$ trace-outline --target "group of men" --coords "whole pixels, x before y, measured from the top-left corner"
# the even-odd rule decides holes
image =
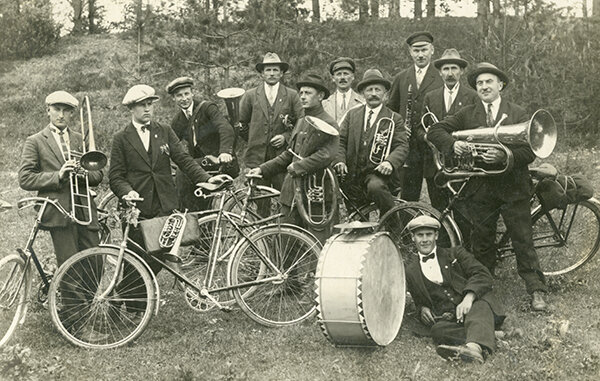
[[[424,178],[432,205],[441,211],[448,205],[448,194],[433,182],[437,171],[427,139],[444,155],[462,155],[468,153],[468,143],[451,137],[453,131],[492,126],[506,114],[502,124],[513,124],[528,119],[525,110],[500,96],[509,81],[505,73],[490,63],[480,63],[468,74],[468,86],[460,81],[468,64],[455,49],[447,49],[438,60],[432,61],[434,52],[433,37],[429,32],[417,32],[407,38],[408,52],[415,63],[389,81],[376,69],[367,69],[355,92],[352,88],[357,66],[352,58],[340,57],[329,64],[329,72],[336,89],[331,93],[325,80],[317,74],[308,73],[297,82],[296,89],[285,86],[281,80],[290,66],[274,53],[267,53],[255,67],[262,78],[261,84],[245,92],[240,103],[239,126],[232,126],[213,101],[194,98],[193,81],[190,77],[178,77],[165,87],[179,108],[169,128],[154,121],[154,102],[159,98],[151,86],[137,85],[129,89],[122,102],[131,112],[131,120],[113,138],[108,175],[111,190],[121,199],[144,198],[138,206],[144,218],[168,215],[175,209],[201,210],[207,206],[192,196],[196,182],[221,182],[222,176],[211,177],[206,171],[217,168],[236,177],[239,170],[234,148],[236,136],[248,142],[243,161],[248,172],[262,176],[263,183],[281,190],[282,210],[288,221],[308,228],[323,242],[331,233],[331,225],[317,229],[303,221],[295,205],[295,179],[316,174],[332,167],[342,180],[341,187],[356,206],[373,201],[382,215],[394,206],[396,188],[401,185],[401,197],[408,201],[419,201]],[[423,322],[433,326],[432,334],[440,346],[437,351],[445,357],[453,355],[470,360],[483,360],[482,354],[493,349],[493,328],[501,323],[503,315],[497,302],[489,296],[496,258],[494,245],[497,219],[502,215],[515,248],[519,275],[524,279],[535,310],[543,310],[546,306],[541,293],[547,290],[533,245],[528,201],[531,181],[527,169],[535,157],[529,147],[509,146],[514,158],[514,167],[500,176],[480,177],[469,182],[466,194],[472,231],[470,235],[474,256],[464,249],[436,250],[435,241],[440,224],[434,219],[418,219],[407,225],[423,259],[411,264],[408,285]],[[79,137],[68,129],[70,117],[79,102],[71,95],[61,90],[49,95],[45,100],[51,124],[26,140],[19,177],[22,188],[55,198],[68,210],[71,206],[66,178],[78,166],[68,153]],[[59,264],[76,252],[98,244],[96,223],[85,227],[72,225],[55,210],[49,210],[41,223],[51,231]],[[505,152],[491,147],[482,157],[486,163],[501,163],[507,160]],[[420,125],[421,116],[430,110],[440,120],[427,131]],[[332,129],[316,128],[305,116],[317,117]],[[102,172],[90,173],[90,185],[101,182]],[[178,166],[175,184],[171,173],[171,160]],[[143,247],[142,235],[134,231],[131,237]],[[144,257],[157,272],[161,267],[150,257]],[[449,266],[460,271],[459,278],[447,271]],[[383,151],[373,149],[378,144]]]

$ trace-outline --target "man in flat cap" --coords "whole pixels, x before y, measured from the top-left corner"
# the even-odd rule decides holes
[[[466,60],[462,59],[459,52],[455,49],[451,48],[444,51],[441,57],[432,63],[439,72],[444,84],[441,88],[436,89],[429,92],[425,95],[421,111],[421,115],[430,112],[434,114],[439,121],[450,115],[454,114],[464,107],[478,102],[478,97],[476,92],[468,86],[462,85],[460,80],[468,64]],[[433,155],[430,151],[424,153],[424,160],[423,175],[426,180],[429,198],[432,206],[440,211],[444,210],[448,204],[448,197],[447,190],[436,186],[434,180],[437,170],[433,160]],[[419,144],[424,144],[425,129],[417,127],[415,131],[416,138]]]
[[[126,200],[142,197],[143,201],[137,204],[141,218],[148,219],[160,216],[170,215],[179,205],[177,194],[171,173],[171,159],[195,184],[201,182],[221,182],[221,176],[210,177],[202,168],[186,151],[172,129],[164,126],[152,120],[154,112],[154,102],[159,99],[153,88],[147,85],[135,85],[128,90],[121,103],[129,109],[132,119],[125,127],[114,136],[111,153],[109,176],[110,188],[119,199]],[[156,274],[162,266],[150,256],[143,252],[139,253]],[[145,249],[143,237],[139,229],[132,229],[129,237]],[[130,302],[127,310],[134,311],[141,307],[138,302]],[[146,295],[128,295],[131,299],[144,298]],[[140,277],[131,283],[143,281]],[[129,289],[136,289],[131,284]]]
[[[39,197],[45,197],[54,200],[67,211],[75,210],[75,216],[81,221],[88,221],[91,212],[91,223],[87,225],[77,223],[58,211],[54,206],[48,205],[41,221],[41,228],[49,231],[52,239],[58,267],[76,253],[82,250],[98,246],[100,242],[99,235],[100,227],[98,223],[96,205],[87,189],[90,199],[91,211],[87,211],[83,208],[73,207],[71,200],[71,185],[70,177],[72,173],[79,170],[79,161],[74,151],[83,152],[84,143],[80,134],[70,128],[73,113],[80,103],[75,97],[64,91],[56,91],[45,97],[46,109],[50,122],[43,130],[27,138],[24,145],[18,174],[20,187],[28,191],[37,191]],[[82,295],[74,290],[88,289],[94,290],[92,283],[84,287],[76,287],[72,285],[60,284],[61,294],[65,300],[76,300],[83,303],[94,295]],[[101,339],[100,334],[87,328],[78,332],[80,339],[93,341]],[[89,186],[97,186],[103,178],[102,171],[87,171]],[[80,272],[86,274],[99,273],[102,264],[98,263]],[[72,181],[80,183],[80,193],[85,187],[76,175]],[[76,203],[84,203],[85,199],[75,197]],[[91,282],[90,278],[81,280],[85,283]]]
[[[254,168],[267,161],[274,158],[286,150],[295,121],[305,115],[297,91],[282,84],[281,79],[289,67],[288,63],[282,61],[277,54],[269,52],[265,54],[263,61],[256,64],[256,69],[261,75],[263,82],[258,86],[247,91],[242,98],[240,104],[240,121],[243,132],[239,135],[248,142],[245,154],[245,163],[247,168]],[[263,179],[262,184],[270,186],[280,190],[284,179],[284,173],[279,173]],[[259,208],[261,215],[268,214],[269,205],[266,201]]]
[[[322,178],[324,169],[329,166],[337,154],[339,143],[339,136],[336,122],[329,114],[325,112],[321,102],[331,94],[318,74],[308,74],[296,84],[299,91],[301,103],[306,116],[317,118],[330,126],[323,126],[310,124],[305,116],[298,120],[291,136],[289,145],[290,149],[283,152],[275,158],[270,160],[251,170],[250,173],[268,177],[280,173],[286,174],[281,191],[280,200],[284,221],[309,229],[322,243],[330,236],[333,219],[322,226],[317,227],[312,225],[302,217],[298,211],[297,203],[306,201],[306,188],[299,192],[294,191],[307,176],[316,175],[318,180]],[[335,218],[337,205],[326,205],[326,210],[332,210]],[[333,184],[329,183],[323,187],[331,191]],[[327,203],[327,193],[323,202]],[[298,201],[297,197],[304,197]]]
[[[355,61],[348,57],[340,57],[329,64],[329,72],[337,89],[329,97],[323,100],[323,106],[325,111],[335,119],[338,124],[341,122],[342,118],[348,110],[356,106],[364,104],[364,100],[362,96],[354,91],[351,86],[354,80],[355,70]]]
[[[237,162],[234,158],[234,150],[235,134],[233,128],[221,112],[216,103],[206,100],[201,101],[194,96],[193,81],[191,77],[180,77],[175,79],[167,85],[166,89],[179,108],[171,123],[171,127],[179,139],[187,146],[187,150],[196,161],[202,165],[205,170],[217,170],[221,167],[223,172],[235,178],[239,173],[239,168]],[[194,192],[196,187],[179,168],[176,175],[176,182],[181,210],[197,211],[206,209],[209,204],[208,199],[195,197]]]
[[[431,328],[430,333],[437,348],[437,354],[449,360],[462,360],[468,362],[484,362],[484,355],[492,353],[495,348],[495,329],[500,327],[505,318],[503,307],[492,291],[492,278],[487,268],[475,259],[472,254],[462,247],[445,248],[435,245],[439,234],[440,222],[433,217],[421,215],[408,222],[407,227],[418,252],[418,260],[410,261],[407,268],[407,286],[422,323]]]
[[[419,201],[423,180],[423,162],[425,154],[430,151],[425,142],[418,142],[416,131],[421,128],[420,123],[420,113],[425,94],[435,89],[442,87],[443,83],[441,78],[430,63],[434,53],[433,36],[428,32],[420,31],[412,34],[406,40],[409,52],[414,64],[394,77],[388,107],[406,117],[409,113],[411,120],[405,121],[407,128],[411,130],[409,154],[402,174],[396,180],[402,187],[402,199],[409,201]]]
[[[518,274],[524,279],[528,293],[532,295],[532,310],[546,310],[546,305],[542,294],[548,290],[545,281],[533,243],[529,200],[531,192],[531,180],[527,165],[535,160],[535,155],[529,145],[519,145],[505,144],[512,154],[513,167],[498,175],[471,178],[463,190],[465,201],[469,205],[467,218],[472,222],[471,243],[476,258],[494,273],[497,258],[496,237],[497,221],[501,213],[512,242],[516,256]],[[501,91],[506,88],[509,82],[507,75],[492,64],[484,62],[477,65],[468,75],[468,84],[476,90],[480,100],[474,104],[464,107],[456,113],[433,125],[427,136],[441,153],[450,157],[454,155],[462,156],[470,154],[470,143],[464,140],[456,140],[451,134],[455,131],[473,129],[484,126],[492,127],[499,123],[503,125],[511,125],[528,121],[528,115],[523,108],[501,97]],[[490,147],[482,155],[481,166],[505,167],[509,158],[506,152],[500,148]]]
[[[340,127],[340,147],[334,168],[344,179],[341,185],[350,200],[354,205],[358,206],[374,202],[382,215],[394,206],[395,202],[392,193],[392,177],[402,166],[408,154],[408,142],[407,135],[402,123],[402,117],[385,106],[384,102],[391,85],[377,69],[370,69],[365,72],[362,80],[357,87],[362,94],[366,102],[365,106],[356,107],[349,110],[343,120]],[[395,125],[393,136],[388,136],[385,142],[380,141],[384,131],[391,127],[392,121]],[[374,143],[380,147],[377,154],[372,157],[371,153]],[[387,139],[392,139],[389,154],[382,143],[387,143]],[[379,125],[379,136],[374,135]]]

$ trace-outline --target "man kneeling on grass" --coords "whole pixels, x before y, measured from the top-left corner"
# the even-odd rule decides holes
[[[410,221],[407,226],[419,253],[419,258],[408,265],[407,272],[407,284],[422,323],[431,327],[431,334],[439,355],[450,360],[457,360],[483,362],[485,356],[495,350],[495,327],[499,327],[505,318],[502,306],[492,293],[492,278],[488,269],[475,259],[473,255],[461,246],[448,249],[436,246],[440,224],[437,219],[427,216],[419,216]]]

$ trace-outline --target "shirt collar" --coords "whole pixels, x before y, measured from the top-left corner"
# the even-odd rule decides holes
[[[458,92],[460,85],[460,83],[456,83],[456,84],[452,90],[449,89],[445,83],[444,86],[444,92],[446,93],[450,93],[448,92],[452,91],[452,94],[456,94]]]
[[[150,123],[144,124],[139,123],[132,118],[132,123],[134,127],[135,127],[138,132],[142,132],[141,129],[143,126],[148,127],[149,127]]]
[[[430,254],[424,255],[419,252],[418,254],[419,256],[419,260],[421,261],[423,257],[424,257],[433,253],[434,255],[434,259],[437,259],[437,246],[433,247],[435,248],[429,253]]]
[[[501,101],[501,97],[500,95],[497,99],[492,102],[491,101],[492,107],[492,109],[494,113],[497,113],[497,110],[498,112]],[[488,103],[483,101],[482,102],[487,113],[487,111]]]
[[[422,75],[424,75],[427,71],[429,67],[430,64],[428,64],[428,65],[422,68],[421,68],[416,65],[414,65],[415,69],[415,74],[417,73],[420,68],[422,71]]]
[[[371,109],[376,117],[381,110],[383,106],[383,103],[377,107],[372,109],[367,105],[366,106],[365,115],[366,113],[367,117],[369,112]]]
[[[189,115],[192,115],[194,108],[194,102],[192,101],[190,105],[187,109],[181,110],[185,113],[183,114],[188,114],[189,112]]]
[[[274,93],[278,93],[279,86],[280,82],[278,82],[274,85],[272,85],[272,86],[265,82],[264,83],[265,92],[267,92],[271,89],[272,89],[276,92]]]
[[[61,130],[57,127],[51,123],[49,124],[51,132],[55,133],[56,134],[60,134]],[[64,127],[66,128],[63,130],[66,134],[68,137],[68,127]]]

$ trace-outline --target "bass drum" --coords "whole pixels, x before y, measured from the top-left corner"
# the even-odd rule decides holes
[[[406,293],[405,275],[403,261],[398,249],[387,232],[370,233],[364,229],[354,229],[331,237],[325,244],[318,263],[316,277],[318,321],[326,338],[337,346],[386,346],[394,340],[399,331],[404,313]]]

